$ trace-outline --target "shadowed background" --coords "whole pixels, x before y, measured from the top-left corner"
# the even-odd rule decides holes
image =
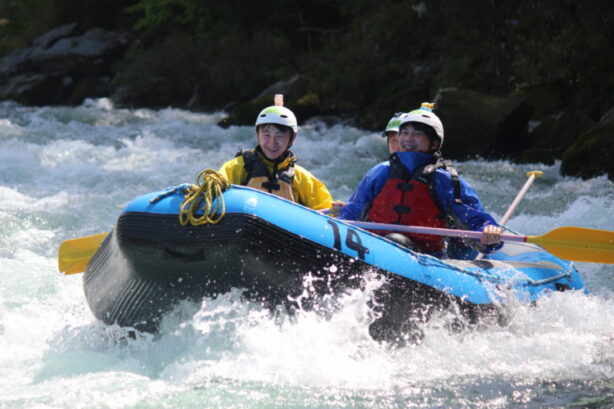
[[[605,174],[614,179],[614,123],[614,76],[610,75],[614,59],[614,3],[607,1],[556,0],[486,1],[372,1],[276,0],[265,2],[194,0],[62,0],[3,0],[0,4],[0,86],[0,98],[28,105],[80,104],[87,97],[111,97],[117,106],[158,108],[170,106],[202,112],[225,111],[219,125],[252,124],[259,109],[271,104],[273,93],[284,92],[287,104],[302,122],[314,116],[328,117],[369,131],[381,130],[393,112],[412,110],[423,101],[435,101],[446,128],[445,156],[455,159],[481,158],[550,164],[561,161],[561,173],[586,178]]]

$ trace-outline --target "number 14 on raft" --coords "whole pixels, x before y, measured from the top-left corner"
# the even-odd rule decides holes
[[[566,260],[599,263],[614,264],[614,231],[609,231],[576,227],[562,227],[553,230],[541,236],[526,236],[502,234],[501,241],[527,242],[539,245],[556,256]],[[107,235],[107,232],[95,235],[65,241],[60,245],[58,257],[59,271],[66,275],[83,272],[91,258]],[[330,224],[345,223],[361,228],[377,230],[402,231],[413,233],[479,239],[482,233],[473,231],[423,227],[419,226],[405,226],[389,224],[364,222],[349,222],[328,220]],[[359,257],[364,257],[368,251],[360,242],[357,237],[346,237],[346,245],[359,253]],[[340,248],[342,243],[335,238],[335,247]]]
[[[501,241],[529,242],[539,245],[559,258],[574,261],[614,264],[614,232],[609,231],[576,227],[562,227],[553,230],[541,236],[531,236],[501,235]],[[64,241],[60,246],[58,256],[59,271],[66,275],[84,272],[88,263],[108,233],[98,234]],[[364,229],[395,231],[477,239],[481,238],[481,232],[389,224],[354,221],[341,221]],[[501,226],[506,223],[535,178],[541,176],[543,172],[533,171],[527,173],[528,179],[500,221]],[[360,259],[364,259],[369,250],[362,245],[359,235],[354,230],[349,230],[344,244],[349,248],[356,251]],[[327,220],[334,232],[334,248],[341,251],[341,241],[337,221]]]

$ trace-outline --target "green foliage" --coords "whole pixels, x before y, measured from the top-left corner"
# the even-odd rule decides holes
[[[348,114],[361,113],[358,124],[365,127],[379,129],[392,112],[411,109],[417,102],[432,97],[430,79],[437,73],[424,58],[431,56],[432,45],[428,31],[432,29],[433,23],[431,19],[421,18],[408,2],[389,1],[344,3],[342,12],[349,22],[348,26],[332,35],[315,56],[303,64],[305,73],[312,78],[312,86],[321,97],[323,103]],[[425,35],[410,35],[413,31],[425,33]]]
[[[111,28],[118,28],[121,24],[122,9],[135,1],[133,0],[4,0],[0,2],[0,56],[19,48],[27,46],[34,38],[52,29],[65,24],[76,22],[84,29],[94,27]]]
[[[200,99],[197,104],[198,108],[217,109],[222,105],[251,98],[279,78],[285,78],[293,73],[287,68],[290,64],[282,58],[288,51],[288,43],[282,38],[267,32],[260,32],[248,39],[237,33],[225,36],[216,41],[202,41],[186,34],[176,34],[168,36],[162,41],[146,48],[132,51],[117,68],[119,72],[115,83],[123,89],[128,101],[132,100],[136,103],[145,100],[151,106],[163,106],[168,105],[185,106],[196,90]]]
[[[564,152],[561,168],[562,174],[579,176],[586,179],[598,176],[602,174],[606,173],[610,179],[614,179],[614,163],[612,160],[614,153],[614,138],[611,137],[614,132],[614,124],[611,120],[604,123],[600,123],[595,127],[582,134],[580,138]]]
[[[193,62],[193,56],[199,54],[202,49],[199,44],[187,37],[169,36],[164,41],[146,49],[133,49],[116,68],[119,72],[115,79],[115,83],[123,90],[125,102],[138,104],[140,101],[147,100],[149,106],[165,106],[170,105],[181,106],[186,104],[199,74],[199,64]]]
[[[408,109],[426,100],[432,100],[441,87],[457,87],[493,94],[504,94],[537,89],[556,89],[556,93],[544,91],[543,101],[551,101],[549,107],[536,111],[545,116],[562,109],[576,109],[596,120],[614,101],[614,78],[611,74],[614,58],[614,2],[573,0],[493,0],[478,2],[471,0],[334,0],[272,0],[265,2],[194,0],[5,0],[0,3],[0,53],[24,45],[34,37],[56,26],[74,21],[84,26],[129,27],[140,35],[142,48],[131,52],[118,68],[117,84],[140,95],[158,94],[154,101],[184,104],[197,87],[202,105],[218,108],[231,102],[249,100],[273,83],[299,73],[301,80],[300,94],[295,99],[310,94],[323,112],[344,113],[360,118],[359,125],[378,130],[391,113]]]
[[[605,96],[600,90],[604,84],[612,85],[612,80],[606,67],[613,63],[614,35],[612,29],[614,10],[613,3],[553,0],[506,2],[497,1],[485,2],[477,9],[471,0],[460,0],[447,3],[442,11],[447,30],[442,38],[443,70],[440,80],[443,85],[455,85],[484,91],[505,93],[529,84],[559,83],[568,88],[569,103],[581,109],[595,92]]]
[[[0,26],[0,55],[3,55],[18,48],[26,46],[34,37],[52,28],[53,28],[53,20],[54,8],[51,2],[47,2],[34,0],[8,1],[0,3],[0,11],[3,22]],[[40,13],[29,14],[28,10],[40,10]]]
[[[508,94],[520,88],[529,89],[555,83],[560,104],[552,104],[552,110],[570,106],[586,110],[594,118],[604,111],[603,104],[614,104],[613,78],[610,74],[614,41],[613,18],[614,3],[591,4],[578,0],[533,0],[476,2],[472,0],[427,0],[421,1],[383,0],[376,2],[365,0],[330,1],[318,0],[257,2],[197,0],[141,0],[129,10],[140,16],[135,26],[158,42],[177,32],[204,42],[202,55],[195,56],[195,63],[203,66],[203,78],[225,103],[232,94],[240,100],[258,94],[258,88],[286,78],[296,72],[301,74],[304,94],[317,95],[321,110],[358,116],[360,126],[378,129],[390,113],[412,107],[424,100],[431,100],[441,87],[459,87],[495,94]]]
[[[137,14],[141,16],[134,24],[135,30],[148,31],[155,31],[159,33],[167,33],[175,31],[178,29],[190,30],[200,34],[205,33],[210,24],[210,18],[204,2],[199,2],[191,0],[141,0],[133,6],[127,8],[125,12]]]

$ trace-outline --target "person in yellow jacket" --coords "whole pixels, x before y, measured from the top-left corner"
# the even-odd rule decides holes
[[[258,116],[256,122],[256,137],[259,145],[253,150],[239,152],[235,158],[224,163],[219,170],[220,174],[227,178],[232,184],[243,185],[271,193],[316,210],[322,210],[331,208],[332,198],[326,186],[308,171],[296,163],[297,159],[296,155],[288,149],[292,146],[298,132],[297,120],[292,111],[283,106],[283,96],[279,93],[275,98],[275,105],[263,109]]]

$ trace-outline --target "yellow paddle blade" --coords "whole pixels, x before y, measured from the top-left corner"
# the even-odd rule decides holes
[[[58,261],[59,271],[66,275],[84,272],[87,264],[98,248],[108,233],[98,234],[64,241],[59,247],[58,256]]]
[[[560,227],[549,232],[541,236],[527,236],[527,241],[533,243],[540,245],[557,257],[573,261],[614,264],[614,231],[610,231],[575,227]]]

